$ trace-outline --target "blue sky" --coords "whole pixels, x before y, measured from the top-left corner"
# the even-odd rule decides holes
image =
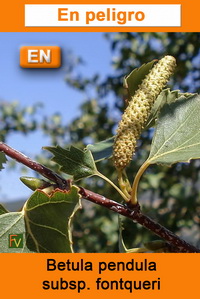
[[[83,95],[67,86],[65,82],[65,77],[67,65],[67,55],[70,50],[74,55],[82,57],[85,63],[81,68],[81,72],[89,77],[93,74],[99,72],[103,78],[108,72],[112,73],[111,60],[111,52],[109,48],[109,44],[104,37],[104,33],[38,33],[6,33],[0,32],[0,39],[1,43],[0,52],[1,80],[0,81],[0,100],[11,102],[18,101],[23,106],[32,105],[40,101],[44,106],[40,113],[50,115],[56,112],[60,112],[64,118],[65,121],[69,121],[78,115],[80,105],[83,100]],[[24,69],[19,66],[19,51],[21,46],[28,46],[31,45],[52,45],[60,46],[62,50],[62,66],[58,69]],[[19,174],[11,170],[3,170],[0,174],[0,197],[0,202],[5,201],[9,201],[30,195],[30,191],[18,180]],[[14,134],[10,136],[7,142],[9,145],[31,156],[40,153],[42,146],[47,145],[48,141],[39,133],[35,133],[25,138],[19,134]]]

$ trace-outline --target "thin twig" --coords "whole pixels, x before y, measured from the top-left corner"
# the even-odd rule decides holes
[[[34,161],[25,155],[18,151],[12,148],[6,144],[1,142],[0,145],[0,151],[4,152],[6,155],[12,158],[40,174],[44,177],[56,183],[60,189],[64,189],[67,190],[70,188],[70,184],[69,180],[66,180],[48,168],[41,164],[35,161]]]
[[[79,187],[79,192],[82,197],[94,203],[102,206],[108,209],[126,217],[138,223],[166,241],[169,245],[169,248],[174,252],[195,253],[200,252],[200,250],[192,245],[183,240],[173,233],[164,227],[147,216],[141,213],[139,205],[131,206],[123,205],[96,193],[81,187]],[[0,143],[0,151],[4,152],[5,154],[30,168],[39,173],[43,176],[56,183],[60,189],[69,189],[70,181],[63,178],[55,173],[51,170],[44,166],[30,159],[30,158],[15,150],[3,143]]]

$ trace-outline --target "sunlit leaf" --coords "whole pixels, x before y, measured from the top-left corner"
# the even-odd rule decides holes
[[[24,216],[22,212],[12,212],[10,213],[5,213],[1,215],[0,216],[0,252],[3,253],[9,252],[12,253],[26,253],[31,252],[26,245],[26,231],[24,219]],[[21,237],[21,241],[22,249],[21,246],[15,247],[9,247],[11,241],[12,245],[14,242],[10,240],[13,239],[16,235],[20,235]]]
[[[157,98],[151,110],[151,113],[147,121],[145,128],[153,127],[160,111],[165,104],[170,104],[176,101],[177,100],[181,100],[185,98],[188,98],[194,95],[195,94],[187,93],[182,93],[178,90],[170,91],[170,89],[164,89]]]
[[[156,128],[154,137],[152,143],[150,154],[148,160],[148,164],[166,164],[170,165],[174,163],[181,162],[188,162],[192,159],[196,159],[200,158],[200,98],[197,94],[187,99],[187,98],[181,99],[171,104],[166,104],[161,111]]]

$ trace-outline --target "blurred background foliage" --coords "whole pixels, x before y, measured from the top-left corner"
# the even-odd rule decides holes
[[[97,142],[113,136],[125,105],[126,94],[123,85],[123,77],[129,73],[132,69],[150,61],[154,59],[159,59],[167,54],[175,57],[178,65],[176,72],[169,84],[172,89],[179,89],[184,92],[199,92],[200,84],[200,33],[128,33],[106,33],[105,37],[110,45],[110,49],[112,53],[112,61],[113,71],[103,81],[97,73],[91,79],[77,71],[77,64],[71,66],[66,75],[66,84],[80,91],[84,98],[84,103],[81,107],[81,114],[69,124],[63,122],[62,117],[59,113],[45,117],[42,121],[38,121],[37,116],[38,104],[31,107],[22,107],[16,103],[0,102],[0,139],[6,142],[8,136],[12,133],[20,132],[24,134],[39,130],[50,137],[52,145],[58,144],[64,146],[71,144],[82,147],[89,143]],[[188,164],[184,163],[175,165],[170,168],[158,166],[153,166],[148,169],[142,178],[139,190],[139,199],[142,207],[142,211],[175,233],[196,246],[200,246],[200,160],[195,160]],[[73,239],[75,252],[118,252],[118,215],[84,200],[82,204],[83,208],[76,214],[73,224]],[[143,242],[158,239],[152,233],[129,220],[125,219],[123,235],[127,248],[142,246]],[[140,166],[148,156],[152,135],[152,130],[143,133],[138,144],[138,150],[131,165],[127,171],[131,181]],[[88,178],[79,184],[114,200],[121,201],[120,197],[115,192],[112,187],[100,179]],[[111,160],[98,163],[98,169],[117,184],[117,176]],[[57,170],[55,165],[49,161],[49,157],[44,155],[35,157],[38,161]],[[103,48],[101,57],[96,57],[103,60]],[[82,64],[81,56],[77,61]]]

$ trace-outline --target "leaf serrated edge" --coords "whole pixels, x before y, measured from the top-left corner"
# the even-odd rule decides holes
[[[80,180],[84,178],[90,177],[94,175],[97,175],[98,172],[96,166],[91,150],[84,148],[83,150],[73,146],[74,145],[71,145],[67,148],[66,149],[61,147],[58,145],[54,147],[43,147],[43,149],[50,151],[54,156],[50,159],[55,162],[60,166],[60,170],[65,173],[71,176],[73,176],[74,180],[76,181]],[[93,166],[93,168],[86,166],[85,165],[80,163],[81,162],[76,162],[79,166],[83,168],[84,167],[88,169],[91,173],[91,174],[84,176],[76,178],[76,176],[74,175],[72,175],[64,171],[63,170],[64,166],[63,166],[59,163],[56,161],[56,157],[53,149],[58,149],[65,150],[70,152],[70,151],[73,147],[74,149],[79,151],[83,154],[88,154],[91,162],[92,162]],[[66,158],[70,160],[72,159]],[[72,162],[74,163],[73,159]]]

